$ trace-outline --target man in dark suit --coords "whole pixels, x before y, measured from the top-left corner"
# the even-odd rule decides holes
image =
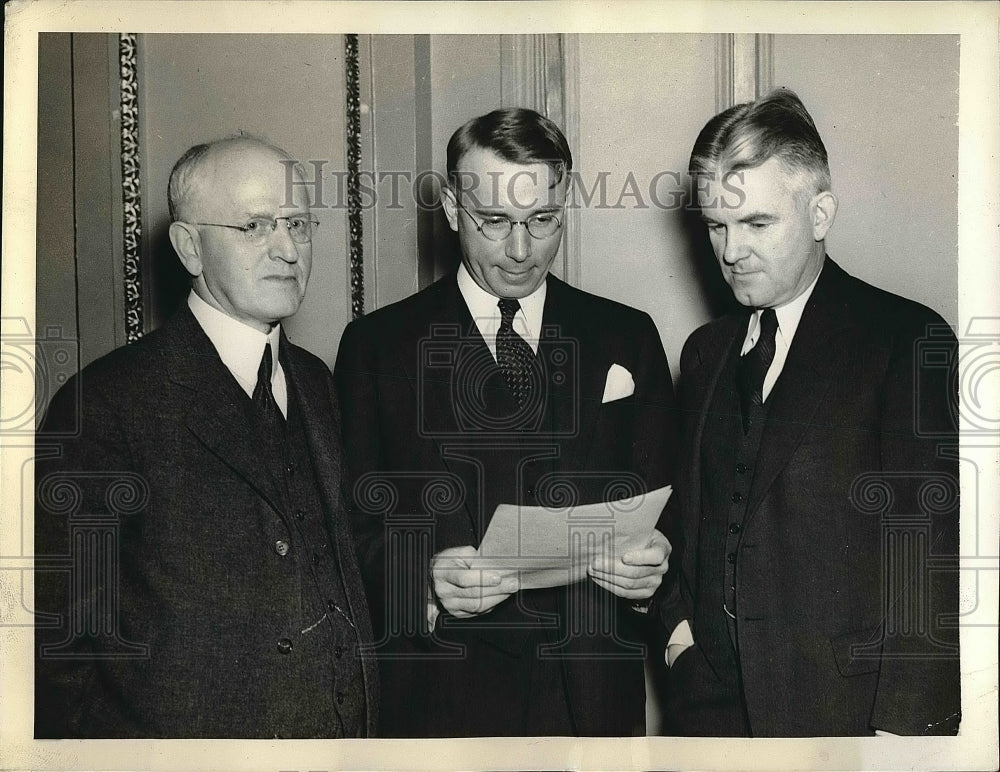
[[[479,570],[474,557],[498,504],[563,506],[616,500],[666,485],[673,451],[672,383],[659,335],[647,314],[570,287],[548,273],[560,243],[572,158],[564,136],[553,122],[528,109],[503,109],[469,121],[450,138],[447,156],[449,183],[441,195],[444,211],[459,240],[463,260],[458,270],[415,295],[350,324],[342,340],[334,373],[344,410],[344,440],[356,511],[355,527],[378,640],[376,651],[383,674],[383,733],[390,736],[627,735],[644,732],[643,614],[631,607],[651,597],[666,570],[669,544],[656,530],[647,545],[624,554],[594,558],[587,578],[563,587],[519,590],[518,572]]]
[[[370,622],[341,494],[339,418],[332,377],[321,360],[289,342],[279,323],[298,309],[310,274],[315,221],[300,183],[288,185],[297,170],[285,152],[255,139],[240,137],[194,147],[179,160],[170,177],[171,242],[193,281],[187,304],[162,328],[94,362],[54,397],[38,439],[47,449],[36,465],[37,643],[35,737],[364,737],[373,733],[377,717],[377,680],[374,664],[358,655],[371,638]]]
[[[952,407],[957,391],[948,374],[956,355],[953,333],[932,310],[852,278],[825,254],[824,240],[837,212],[825,149],[811,117],[795,94],[780,90],[755,102],[736,106],[709,120],[694,146],[690,167],[703,220],[722,272],[742,308],[695,331],[684,346],[681,363],[682,442],[676,494],[669,507],[678,531],[667,533],[682,552],[668,597],[658,606],[669,639],[670,695],[666,718],[679,735],[793,736],[956,733],[960,714],[957,617],[958,480]],[[938,366],[926,368],[921,350],[933,348]]]

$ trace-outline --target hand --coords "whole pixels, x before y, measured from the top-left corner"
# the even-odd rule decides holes
[[[517,573],[504,573],[494,570],[485,570],[474,568],[477,550],[471,546],[444,549],[433,557],[431,567],[434,593],[439,603],[452,615],[459,618],[466,618],[486,613],[519,589]]]
[[[599,556],[594,559],[588,569],[588,574],[599,586],[620,597],[636,600],[643,600],[651,597],[659,586],[668,567],[668,560],[671,549],[669,542],[665,536],[655,529],[646,547],[630,551],[614,561],[607,556]]]

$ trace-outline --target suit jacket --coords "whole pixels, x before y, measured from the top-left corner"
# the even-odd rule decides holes
[[[705,491],[730,481],[702,479],[702,445],[708,410],[728,355],[747,333],[746,311],[711,322],[693,333],[684,347],[681,364],[682,444],[677,494],[670,503],[675,551],[683,544],[669,593],[659,608],[668,635],[684,617],[691,620],[695,646],[679,656],[671,670],[671,713],[681,734],[736,733],[717,710],[728,668],[735,666],[749,733],[756,736],[861,735],[880,729],[899,734],[943,734],[957,731],[960,706],[957,616],[958,493],[957,440],[954,418],[956,348],[953,333],[935,312],[851,277],[828,258],[800,321],[782,372],[768,399],[769,407],[736,556],[736,663],[722,603],[726,545],[701,539],[710,515],[702,504]]]
[[[314,675],[330,652],[314,651],[296,626],[304,616],[300,599],[304,597],[295,563],[306,555],[279,554],[278,542],[290,539],[292,513],[283,510],[277,484],[261,460],[261,442],[247,411],[250,403],[186,305],[164,327],[90,365],[54,397],[38,439],[36,526],[36,603],[42,613],[36,633],[36,737],[242,737],[331,736],[332,696]],[[342,499],[338,414],[331,374],[319,359],[282,338],[281,350],[290,393],[295,393],[317,479],[332,559],[336,559],[359,644],[371,641],[370,621]],[[367,727],[354,728],[371,735],[377,719],[377,676],[372,662],[362,662]],[[55,453],[41,444],[55,442]]]
[[[672,460],[675,417],[669,369],[656,328],[647,314],[575,289],[549,275],[538,356],[545,378],[536,422],[528,430],[511,428],[504,420],[513,404],[499,371],[468,310],[453,274],[415,295],[350,324],[341,341],[335,376],[344,410],[344,439],[354,499],[356,534],[376,630],[383,678],[383,734],[405,736],[515,734],[533,730],[516,726],[534,698],[522,688],[541,645],[555,646],[547,656],[560,660],[575,730],[580,735],[626,735],[642,731],[644,719],[643,649],[638,615],[624,602],[588,581],[557,589],[518,592],[484,616],[459,620],[443,612],[432,635],[426,625],[430,556],[446,548],[479,544],[498,503],[566,505],[614,499],[666,485]],[[636,387],[632,396],[602,404],[606,378],[613,363],[630,371]]]

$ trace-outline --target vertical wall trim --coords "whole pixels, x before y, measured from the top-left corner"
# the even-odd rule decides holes
[[[559,36],[562,65],[562,105],[563,127],[567,140],[574,155],[574,164],[578,170],[582,168],[580,153],[580,59],[579,47],[580,43],[578,34],[564,34]],[[566,209],[566,229],[562,246],[562,276],[564,280],[576,287],[581,287],[582,276],[580,209],[572,206]]]
[[[756,93],[757,97],[765,95],[771,91],[774,87],[773,60],[773,34],[761,33],[756,35]]]
[[[768,93],[773,87],[773,35],[764,33],[758,34],[727,34],[718,34],[716,44],[716,110],[720,112],[736,104],[751,101]]]
[[[349,242],[349,275],[352,318],[356,319],[364,315],[364,261],[362,209],[360,186],[361,141],[361,109],[358,34],[345,34],[347,149],[347,163],[348,167],[347,188]]]
[[[119,36],[119,65],[121,128],[121,159],[123,215],[123,269],[126,342],[133,343],[143,335],[143,301],[141,270],[141,199],[139,121],[136,33],[124,33]]]
[[[734,34],[724,33],[716,35],[716,113],[720,112],[734,105],[733,69],[734,47]]]

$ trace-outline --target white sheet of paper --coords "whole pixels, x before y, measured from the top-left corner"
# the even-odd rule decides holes
[[[671,485],[631,498],[563,508],[536,507],[502,504],[497,507],[480,545],[474,565],[478,568],[519,573],[521,589],[535,589],[569,584],[586,578],[588,566],[595,556],[606,553],[615,556],[647,544],[657,521],[672,491]]]

